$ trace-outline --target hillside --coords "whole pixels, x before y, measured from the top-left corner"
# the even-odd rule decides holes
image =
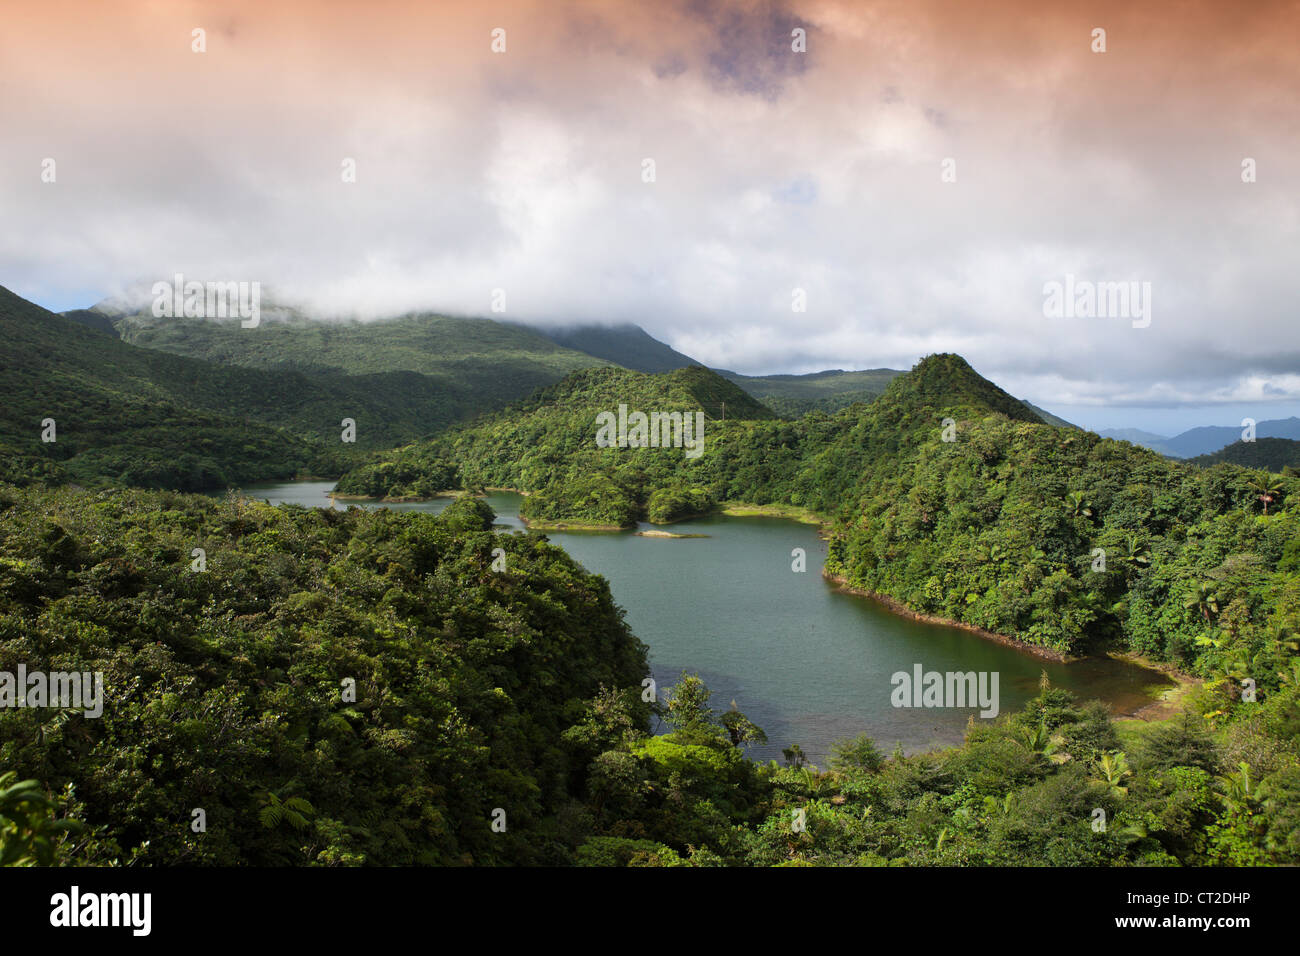
[[[1043,409],[1031,403],[1027,400],[1022,400],[1024,404],[1040,418],[1045,423],[1056,427],[1071,428],[1076,428],[1080,427]]]
[[[454,485],[537,489],[525,506],[532,519],[558,518],[612,526],[628,526],[649,508],[645,478],[629,470],[614,481],[598,467],[603,461],[651,461],[650,455],[686,456],[685,444],[677,448],[597,448],[597,416],[604,411],[615,415],[623,405],[630,412],[687,415],[693,431],[676,435],[683,442],[698,435],[695,415],[703,416],[705,441],[720,429],[775,419],[774,414],[737,387],[706,368],[695,366],[656,376],[619,369],[593,369],[577,373],[496,414],[432,440],[400,448],[346,474],[337,487],[341,493],[380,497],[425,496]],[[653,510],[660,519],[711,509],[713,501],[670,504],[661,497]]]
[[[602,360],[561,347],[530,330],[485,319],[461,319],[424,313],[371,322],[314,320],[296,312],[269,305],[259,327],[244,330],[238,320],[155,318],[148,310],[118,317],[114,323],[122,339],[134,345],[230,366],[296,374],[328,393],[370,395],[376,409],[357,441],[367,447],[388,447],[435,433],[449,425],[501,407],[576,370],[606,364]]]
[[[96,836],[77,845],[98,866],[122,857],[140,865],[449,865],[568,862],[583,826],[557,827],[556,821],[586,781],[583,750],[566,740],[602,688],[636,688],[647,671],[644,645],[631,634],[603,579],[583,572],[563,551],[535,537],[494,534],[491,511],[469,499],[438,515],[275,508],[249,500],[131,491],[79,494],[69,489],[0,490],[0,673],[20,665],[100,672],[111,703],[96,720],[73,713],[0,707],[0,766],[62,790],[74,783],[80,815]],[[205,833],[175,823],[197,801],[206,811]],[[487,821],[496,806],[509,807],[508,832],[495,834]],[[637,701],[628,712],[628,729],[647,727],[647,707]],[[196,574],[189,563],[195,545],[207,550],[207,570]],[[290,822],[266,813],[278,804],[300,815]],[[492,570],[495,548],[505,555],[508,571]]]
[[[637,325],[629,324],[608,326],[586,325],[536,328],[532,330],[565,348],[585,353],[631,370],[652,373],[666,372],[700,363],[652,337]]]
[[[1201,426],[1190,429],[1169,438],[1136,429],[1114,429],[1101,432],[1102,436],[1127,440],[1171,457],[1188,459],[1200,456],[1210,456],[1232,444],[1242,440],[1242,426]],[[1256,426],[1256,439],[1271,438],[1293,440],[1300,440],[1300,419],[1294,416],[1286,419],[1275,419],[1259,421]]]
[[[870,402],[880,395],[888,384],[902,372],[884,368],[858,371],[832,370],[799,375],[748,376],[720,369],[719,374],[736,384],[784,417],[793,419],[812,411],[833,412],[857,402]]]
[[[1,478],[19,483],[42,479],[91,485],[118,484],[194,489],[340,468],[343,459],[334,452],[273,426],[315,398],[306,382],[249,370],[236,370],[134,348],[81,323],[53,314],[0,287],[0,336],[5,350],[0,375],[5,414],[0,420]],[[42,442],[43,420],[54,419],[54,442]]]
[[[375,494],[426,494],[431,485],[504,486],[532,491],[522,512],[533,519],[624,526],[638,520],[664,521],[708,510],[727,500],[798,506],[826,516],[833,528],[827,569],[853,587],[884,595],[913,608],[1071,655],[1113,644],[1188,667],[1229,653],[1203,651],[1209,620],[1187,603],[1201,585],[1214,592],[1216,607],[1241,606],[1257,654],[1266,644],[1267,588],[1289,586],[1285,575],[1270,577],[1297,531],[1295,517],[1285,513],[1241,521],[1243,509],[1258,511],[1250,472],[1224,465],[1206,470],[1168,461],[1153,452],[1082,431],[1047,426],[1025,405],[976,373],[958,356],[936,354],[894,380],[874,403],[788,422],[767,419],[708,421],[703,454],[693,461],[674,448],[596,448],[594,414],[623,392],[591,388],[590,372],[553,386],[548,397],[432,442],[409,446],[343,476],[340,491]],[[651,408],[670,405],[668,377],[638,379],[636,401]],[[1300,482],[1287,478],[1274,500],[1297,493]],[[615,377],[602,384],[629,386]]]
[[[1280,438],[1258,438],[1253,442],[1237,441],[1216,452],[1187,459],[1188,464],[1205,467],[1222,462],[1279,473],[1289,467],[1294,470],[1300,470],[1300,440]]]

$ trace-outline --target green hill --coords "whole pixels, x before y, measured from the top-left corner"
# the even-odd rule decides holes
[[[5,410],[0,422],[1,478],[22,484],[33,480],[70,481],[88,485],[119,484],[188,489],[290,476],[306,471],[341,468],[341,458],[333,457],[322,447],[272,425],[312,398],[309,383],[250,370],[230,369],[134,348],[85,325],[44,310],[0,287],[0,334],[5,344],[5,361],[0,366],[0,388]],[[54,442],[42,442],[43,420],[54,419]]]
[[[902,373],[898,370],[882,368],[856,371],[832,370],[800,375],[748,376],[720,369],[719,374],[738,385],[766,405],[786,418],[797,418],[810,411],[833,412],[857,402],[870,402],[880,395],[891,381]]]
[[[631,324],[613,326],[587,325],[539,328],[534,330],[557,344],[569,349],[573,349],[635,371],[658,373],[700,364],[695,360],[675,350],[651,336],[638,326]]]
[[[1273,472],[1281,472],[1286,468],[1300,470],[1300,440],[1261,437],[1252,442],[1237,441],[1216,452],[1187,459],[1189,464],[1205,467],[1222,462],[1230,463],[1250,468],[1261,468]]]
[[[267,305],[260,326],[244,330],[237,319],[225,320],[156,318],[148,311],[117,317],[115,324],[122,339],[134,345],[226,365],[302,375],[327,391],[342,394],[369,394],[382,411],[364,429],[368,447],[388,447],[435,433],[449,425],[501,407],[575,370],[608,364],[598,358],[559,346],[527,328],[490,321],[421,314],[371,322],[314,320],[296,312]]]
[[[272,507],[249,500],[128,490],[98,493],[0,487],[0,673],[19,666],[101,672],[108,703],[96,720],[71,711],[0,707],[0,769],[47,782],[57,793],[74,783],[80,816],[94,831],[57,848],[103,866],[121,857],[139,865],[447,865],[569,862],[582,821],[556,826],[586,782],[586,748],[564,737],[581,731],[587,702],[604,689],[638,687],[646,671],[645,646],[630,633],[602,578],[585,573],[563,551],[534,536],[493,534],[491,511],[475,500],[460,501],[439,515]],[[197,802],[206,809],[206,833],[177,824]],[[276,804],[301,813],[304,829],[266,813]],[[489,826],[493,807],[508,807],[509,827],[499,834]],[[648,706],[635,702],[627,728],[648,727]],[[206,572],[192,571],[191,550],[206,548]],[[350,702],[340,690],[350,678],[356,691]],[[498,547],[509,570],[492,569]]]
[[[1259,508],[1249,472],[1226,465],[1201,470],[1093,433],[1044,425],[1026,405],[981,377],[958,355],[934,355],[893,380],[877,400],[829,415],[814,412],[794,422],[758,417],[707,421],[703,454],[693,460],[674,448],[598,448],[594,414],[625,394],[639,407],[673,407],[676,374],[623,379],[632,373],[584,373],[553,386],[544,397],[429,443],[409,446],[344,475],[339,490],[359,494],[422,494],[437,486],[505,486],[530,491],[521,513],[533,520],[623,526],[646,518],[658,522],[706,511],[727,500],[806,508],[826,518],[832,529],[827,571],[853,587],[887,596],[921,612],[962,622],[1071,655],[1114,644],[1186,666],[1208,659],[1199,642],[1209,631],[1208,620],[1187,603],[1204,583],[1221,609],[1236,599],[1253,605],[1297,530],[1295,517],[1244,517]],[[1272,500],[1283,501],[1300,490],[1300,482],[1288,478]],[[725,383],[701,369],[690,371],[702,382]],[[1267,641],[1262,619],[1251,640]]]

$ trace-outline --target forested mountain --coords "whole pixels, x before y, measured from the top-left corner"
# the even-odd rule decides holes
[[[353,392],[370,393],[383,408],[360,432],[367,436],[366,447],[390,446],[434,433],[449,425],[498,408],[579,369],[604,365],[601,359],[559,346],[528,328],[482,319],[463,319],[425,313],[369,322],[315,320],[271,305],[258,327],[245,329],[237,319],[156,318],[147,310],[116,318],[115,325],[122,339],[132,344],[221,364],[277,372],[292,372],[343,398]]]
[[[95,330],[114,337],[119,337],[112,320],[106,313],[91,309],[77,309],[59,313],[63,317],[82,324]]]
[[[1105,430],[1101,434],[1106,437],[1121,438],[1175,458],[1188,458],[1211,455],[1242,439],[1243,428],[1239,426],[1202,426],[1187,430],[1169,438],[1134,429]],[[1259,421],[1256,425],[1256,439],[1273,438],[1300,440],[1300,418],[1294,417]]]
[[[4,414],[0,418],[0,478],[14,482],[47,481],[191,488],[280,477],[341,467],[341,458],[322,445],[315,445],[274,425],[314,402],[332,418],[337,414],[326,395],[294,377],[221,367],[135,348],[80,323],[53,314],[0,287],[0,395],[4,396]]]
[[[1252,468],[1260,468],[1279,473],[1289,468],[1294,472],[1300,469],[1300,441],[1282,438],[1258,438],[1253,442],[1237,441],[1214,453],[1189,458],[1187,463],[1206,467],[1221,462],[1226,462]]]
[[[1296,549],[1297,519],[1275,505],[1300,489],[1296,479],[1265,480],[1234,466],[1198,469],[1092,433],[1046,426],[1022,403],[982,378],[957,356],[940,354],[898,377],[875,403],[788,422],[763,419],[708,421],[703,454],[693,461],[677,449],[596,447],[595,413],[621,400],[645,409],[678,407],[667,390],[655,395],[656,379],[607,369],[593,391],[591,372],[551,387],[545,399],[515,407],[474,426],[388,454],[343,476],[340,491],[380,495],[419,494],[431,485],[504,486],[531,491],[522,512],[531,518],[623,525],[648,517],[659,522],[709,509],[724,500],[805,507],[834,521],[827,569],[854,587],[888,596],[911,607],[1072,655],[1110,644],[1181,664],[1211,669],[1268,651],[1280,595],[1297,585],[1281,564]],[[1207,594],[1234,620],[1230,641],[1210,647],[1211,623],[1191,602]],[[1275,506],[1266,516],[1261,480]],[[690,369],[702,381],[712,373]]]
[[[748,376],[720,369],[719,374],[736,384],[784,417],[794,419],[810,411],[834,412],[856,402],[870,402],[880,395],[891,380],[901,373],[896,370],[884,368],[858,371],[832,370],[799,375]]]
[[[695,360],[675,350],[651,336],[638,326],[631,324],[606,326],[589,324],[572,326],[542,327],[531,329],[565,348],[576,350],[635,371],[658,373],[700,364]]]
[[[619,369],[588,370],[572,376],[499,413],[430,441],[414,443],[345,474],[338,486],[340,493],[375,496],[426,496],[453,486],[527,488],[536,492],[524,503],[523,514],[532,519],[562,518],[571,522],[616,527],[628,526],[650,508],[659,521],[710,510],[715,503],[685,482],[664,482],[654,503],[647,500],[656,477],[635,467],[613,473],[605,465],[607,454],[629,449],[596,449],[596,416],[602,412],[617,414],[621,404],[630,412],[679,414],[690,418],[693,437],[699,435],[696,413],[703,417],[704,448],[718,429],[743,421],[775,420],[774,414],[736,386],[710,370],[695,366],[657,376]],[[688,448],[656,448],[665,455],[685,460]]]
[[[819,865],[1243,865],[1300,863],[1297,673],[1261,684],[1259,704],[1235,701],[1229,684],[1206,685],[1194,713],[1138,729],[1046,685],[1021,713],[970,726],[963,747],[888,759],[864,736],[840,744],[826,769],[810,768],[792,746],[785,767],[746,760],[744,747],[765,737],[738,709],[716,710],[702,681],[688,674],[649,704],[642,698],[646,650],[629,632],[603,578],[588,574],[542,536],[492,532],[492,511],[466,497],[439,514],[269,507],[246,500],[134,491],[0,490],[0,673],[27,666],[103,673],[103,713],[93,719],[74,709],[0,708],[0,846],[4,862],[106,865]],[[195,546],[207,551],[203,570],[191,563]],[[652,710],[668,732],[650,735]],[[1099,807],[1110,825],[1093,828]]]

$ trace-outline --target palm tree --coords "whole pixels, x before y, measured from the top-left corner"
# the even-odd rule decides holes
[[[1216,778],[1221,788],[1221,798],[1228,809],[1251,809],[1259,805],[1267,796],[1267,788],[1262,784],[1251,779],[1250,767],[1245,761],[1238,764],[1239,772],[1230,772]]]
[[[1130,534],[1126,540],[1126,552],[1121,558],[1133,567],[1150,565],[1150,555],[1149,548],[1134,535]]]
[[[1096,763],[1096,767],[1105,783],[1118,794],[1127,794],[1128,787],[1121,785],[1121,781],[1132,773],[1128,766],[1126,755],[1121,751],[1105,752]]]
[[[1247,482],[1249,488],[1256,493],[1256,497],[1263,505],[1263,513],[1267,516],[1269,504],[1274,502],[1281,494],[1283,487],[1282,483],[1266,472],[1260,471]]]
[[[1081,491],[1072,491],[1067,494],[1066,499],[1073,516],[1078,516],[1091,517],[1093,514],[1091,502],[1087,501],[1085,494]]]
[[[1207,623],[1212,623],[1213,617],[1217,616],[1220,610],[1217,600],[1217,596],[1210,584],[1202,582],[1197,585],[1184,603],[1185,608],[1198,611]]]

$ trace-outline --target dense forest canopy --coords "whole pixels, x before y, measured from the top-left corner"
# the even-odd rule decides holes
[[[1300,862],[1300,716],[1298,479],[1221,463],[1203,469],[1069,427],[1056,427],[950,355],[930,356],[869,403],[784,421],[726,378],[697,366],[653,376],[611,368],[585,368],[504,411],[360,462],[254,418],[278,394],[240,376],[270,376],[292,391],[301,372],[228,369],[153,352],[157,362],[89,327],[31,309],[0,292],[0,320],[32,359],[3,368],[18,407],[0,438],[13,451],[0,490],[0,675],[22,667],[102,673],[107,700],[101,717],[67,709],[0,708],[0,863],[70,863],[761,865],[784,864],[1271,864]],[[665,523],[736,502],[804,508],[827,522],[829,572],[854,587],[1066,654],[1126,649],[1201,677],[1172,718],[1147,724],[1113,721],[1104,708],[1047,686],[1021,713],[971,725],[963,746],[935,753],[885,756],[865,737],[843,742],[827,768],[810,767],[793,741],[783,766],[747,760],[744,747],[766,737],[740,711],[716,709],[696,676],[648,693],[645,648],[628,630],[604,580],[583,570],[539,533],[498,533],[482,500],[462,497],[440,515],[268,507],[233,494],[221,500],[168,492],[78,490],[58,483],[194,486],[347,467],[339,492],[394,497],[501,486],[526,490],[525,518],[624,527],[642,519]],[[597,447],[595,415],[625,406],[645,412],[701,413],[704,449]],[[49,414],[71,424],[45,449],[15,423]],[[223,418],[223,388],[247,397],[248,419]]]
[[[674,449],[596,447],[594,414],[621,401],[638,408],[684,408],[672,376],[690,373],[701,383],[713,374],[698,368],[653,378],[614,370],[584,373],[481,423],[384,455],[342,477],[340,491],[380,496],[430,493],[437,487],[509,486],[530,492],[521,512],[527,517],[628,525],[641,519],[670,520],[732,501],[800,506],[827,517],[832,532],[828,570],[851,586],[888,596],[912,607],[1072,655],[1115,646],[1207,673],[1250,665],[1271,673],[1289,594],[1295,594],[1296,516],[1285,506],[1300,482],[1224,465],[1201,469],[1078,429],[1047,426],[1029,408],[982,378],[956,355],[927,358],[872,403],[786,423],[757,415],[710,419],[704,454],[692,461]],[[1196,596],[1211,596],[1217,609],[1208,619]]]
[[[537,533],[495,533],[490,510],[478,499],[460,499],[439,515],[269,507],[233,495],[221,500],[175,493],[0,489],[0,673],[25,663],[104,674],[106,704],[99,719],[68,709],[0,709],[0,863],[319,865],[406,864],[757,865],[1182,865],[1300,863],[1297,671],[1249,705],[1222,686],[1201,689],[1192,712],[1158,725],[1115,724],[1103,705],[1082,703],[1046,685],[1022,712],[971,725],[964,746],[935,753],[885,756],[865,736],[843,742],[826,768],[810,767],[791,745],[784,766],[745,759],[745,746],[765,735],[735,708],[718,710],[701,680],[688,674],[647,702],[645,648],[629,632],[602,578],[588,574]],[[203,547],[207,564],[196,571],[193,547]]]

